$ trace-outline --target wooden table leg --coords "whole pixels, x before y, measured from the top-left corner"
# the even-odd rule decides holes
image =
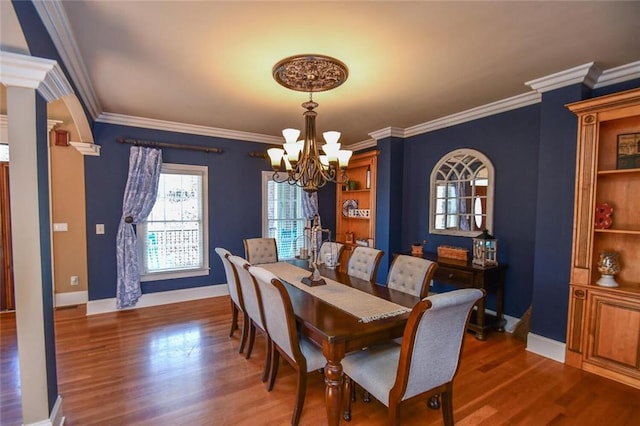
[[[325,400],[328,424],[330,426],[339,426],[342,411],[343,377],[343,370],[341,362],[345,354],[345,350],[344,345],[336,344],[326,343],[323,346],[323,352],[327,361],[325,368]]]
[[[476,335],[477,340],[486,340],[485,329],[485,300],[486,296],[477,301],[477,305],[476,318],[476,322],[479,327],[480,331]]]

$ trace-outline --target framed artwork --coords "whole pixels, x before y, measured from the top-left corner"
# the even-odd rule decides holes
[[[347,232],[345,238],[345,242],[348,244],[353,244],[354,242],[354,233],[352,232]]]
[[[616,169],[623,169],[640,168],[640,133],[632,133],[628,134],[620,134],[617,138],[617,154]]]

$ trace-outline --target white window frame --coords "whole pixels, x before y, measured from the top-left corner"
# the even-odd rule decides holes
[[[273,172],[263,171],[262,174],[262,238],[269,238],[268,221],[268,182],[273,180]],[[306,238],[299,234],[295,240],[302,246],[306,246]],[[278,258],[283,259],[291,258],[297,254],[295,254],[291,257],[282,256],[285,251],[278,249]],[[284,182],[275,182],[280,185],[290,185],[286,181]],[[302,191],[302,188],[296,185],[297,190]],[[305,226],[308,226],[308,221],[305,220]]]
[[[192,277],[209,275],[210,271],[209,263],[208,200],[208,166],[166,163],[162,163],[161,173],[166,173],[192,175],[199,174],[202,179],[201,215],[202,227],[202,246],[203,262],[202,267],[186,269],[167,270],[160,272],[146,272],[144,268],[144,257],[146,250],[146,221],[137,225],[138,256],[140,268],[140,280],[145,282],[172,279]]]

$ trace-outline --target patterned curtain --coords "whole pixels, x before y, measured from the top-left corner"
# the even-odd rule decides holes
[[[123,211],[116,238],[117,272],[117,308],[120,309],[135,306],[141,295],[136,233],[133,225],[144,221],[150,213],[156,200],[158,185],[162,162],[162,152],[157,149],[133,146],[130,151],[128,178],[123,199]]]

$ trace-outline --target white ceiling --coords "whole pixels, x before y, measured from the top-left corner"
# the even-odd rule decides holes
[[[338,130],[343,133],[342,143],[349,144],[368,140],[370,133],[388,127],[406,128],[533,90],[524,83],[594,61],[602,71],[640,60],[640,2],[521,2],[511,1],[501,2],[311,1],[285,2],[253,1],[61,1],[68,23],[68,29],[75,40],[100,112],[133,116],[279,137],[282,127],[303,127],[301,104],[309,95],[284,89],[272,79],[271,68],[283,57],[303,53],[331,55],[348,64],[350,75],[345,84],[332,91],[314,94],[318,104],[317,131]]]

